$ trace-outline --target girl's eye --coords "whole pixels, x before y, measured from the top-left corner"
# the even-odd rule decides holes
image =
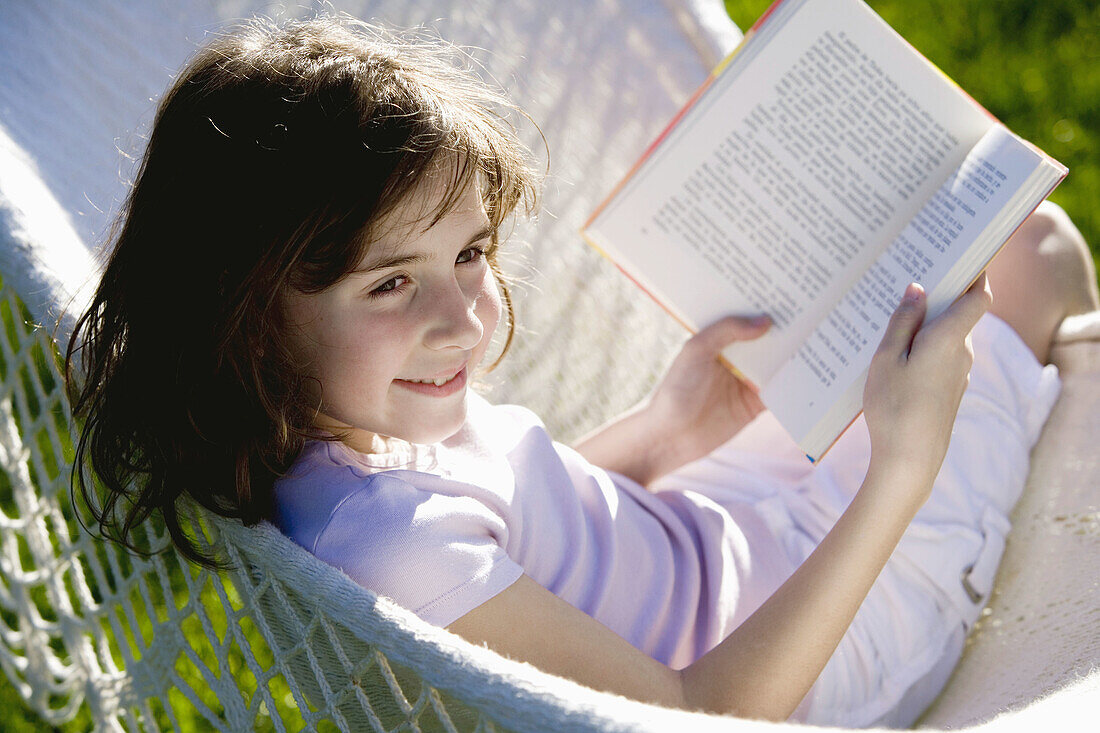
[[[485,252],[484,250],[478,247],[470,247],[461,251],[456,259],[456,264],[463,264],[473,262],[484,256]]]
[[[370,291],[369,295],[372,297],[379,297],[397,291],[408,279],[404,276],[396,276],[382,283],[382,284]]]

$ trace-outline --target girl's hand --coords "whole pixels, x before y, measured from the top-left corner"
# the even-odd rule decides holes
[[[704,456],[733,437],[764,409],[755,386],[742,380],[719,361],[721,351],[734,342],[759,338],[770,328],[771,320],[766,316],[747,318],[731,316],[722,319],[701,330],[686,342],[643,409],[654,427],[655,437],[667,450],[669,470]]]
[[[644,485],[687,462],[702,457],[734,435],[763,409],[755,388],[739,379],[717,360],[721,350],[734,341],[757,338],[767,331],[771,321],[765,316],[755,319],[728,317],[702,330],[686,342],[657,389],[647,401],[578,442],[574,447],[591,462],[630,477]]]
[[[918,284],[910,284],[889,323],[882,341],[871,363],[864,393],[864,411],[870,435],[872,449],[869,476],[877,470],[886,469],[912,479],[911,490],[916,492],[915,501],[924,501],[939,470],[947,449],[959,404],[969,380],[969,371],[973,361],[970,334],[978,320],[990,307],[993,299],[984,273],[946,312],[922,327],[927,307],[925,292]]]

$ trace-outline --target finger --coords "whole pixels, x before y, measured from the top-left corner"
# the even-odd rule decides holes
[[[718,320],[699,331],[690,340],[694,348],[704,352],[717,353],[730,344],[736,341],[754,339],[763,335],[771,326],[771,319],[765,315],[753,317],[728,316]]]
[[[942,328],[950,331],[959,336],[964,336],[973,330],[977,322],[989,309],[992,303],[992,295],[986,274],[982,273],[965,293],[958,298],[937,320],[943,323],[936,328]]]
[[[918,283],[911,283],[906,289],[898,306],[891,317],[877,351],[900,359],[907,356],[915,335],[923,322],[927,306],[926,295],[922,286]]]

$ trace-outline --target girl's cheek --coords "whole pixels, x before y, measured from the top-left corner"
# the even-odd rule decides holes
[[[502,316],[503,310],[503,303],[497,282],[491,271],[487,271],[482,286],[482,290],[478,297],[478,303],[475,309],[485,327],[486,335],[491,337]]]

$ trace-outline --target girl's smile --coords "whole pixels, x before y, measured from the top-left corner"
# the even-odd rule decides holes
[[[464,365],[457,373],[449,377],[442,377],[431,379],[396,379],[396,383],[415,392],[438,397],[447,396],[461,390],[466,386],[467,378],[467,370]]]
[[[336,432],[346,432],[349,446],[369,453],[376,435],[420,443],[434,443],[455,433],[465,421],[468,375],[481,363],[501,315],[501,299],[485,255],[493,232],[476,186],[471,186],[446,215],[429,225],[444,191],[431,177],[409,195],[406,202],[380,220],[374,231],[378,232],[358,267],[330,288],[315,294],[290,293],[284,301],[288,321],[296,332],[293,340],[306,374],[316,380],[321,406],[317,426]]]

